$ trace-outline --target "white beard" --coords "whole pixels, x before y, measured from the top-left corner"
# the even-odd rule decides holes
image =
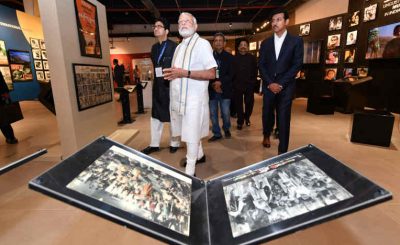
[[[195,29],[194,28],[190,28],[186,29],[181,28],[180,30],[179,28],[179,34],[184,38],[191,36],[195,33]]]

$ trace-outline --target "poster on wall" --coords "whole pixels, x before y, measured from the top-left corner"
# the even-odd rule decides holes
[[[81,54],[83,56],[87,56],[96,58],[100,58],[102,57],[99,31],[97,11],[97,7],[93,4],[85,0],[75,0],[75,9],[77,22],[78,32]]]
[[[371,21],[376,19],[377,9],[377,4],[374,4],[369,6],[364,9],[364,16],[363,21],[366,22]]]
[[[11,73],[12,81],[15,82],[21,82],[32,81],[33,77],[32,71],[31,69],[31,65],[30,63],[28,64],[10,64]]]
[[[77,98],[78,106],[79,111],[80,111],[103,104],[112,101],[113,93],[111,85],[110,72],[108,66],[93,65],[79,64],[73,64],[73,68],[75,83],[76,94]]]
[[[372,59],[387,58],[385,59],[394,58],[400,58],[400,54],[399,50],[400,44],[400,22],[392,24],[374,28],[370,30],[369,29],[367,50],[365,58],[368,59]]]
[[[0,41],[0,65],[8,65],[8,61],[7,54],[6,50],[5,41],[1,40]]]
[[[10,91],[13,90],[13,85],[11,75],[10,68],[7,66],[0,66],[0,72],[1,72],[6,83],[8,88]]]

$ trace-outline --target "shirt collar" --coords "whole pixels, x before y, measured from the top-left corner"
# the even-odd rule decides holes
[[[274,35],[275,41],[276,39],[280,40],[284,40],[287,34],[287,30],[285,30],[285,31],[281,37],[277,37],[279,36],[275,33]]]

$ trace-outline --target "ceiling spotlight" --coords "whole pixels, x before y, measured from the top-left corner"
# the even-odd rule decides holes
[[[261,28],[257,28],[256,31],[258,32],[260,29]]]
[[[242,12],[240,8],[237,13],[237,15],[241,15]]]

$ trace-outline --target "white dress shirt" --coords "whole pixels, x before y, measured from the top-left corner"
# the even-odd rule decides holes
[[[274,44],[275,48],[276,60],[278,60],[282,45],[287,34],[287,30],[284,30],[286,31],[282,34],[281,38],[280,36],[279,38],[277,34],[274,34]]]

